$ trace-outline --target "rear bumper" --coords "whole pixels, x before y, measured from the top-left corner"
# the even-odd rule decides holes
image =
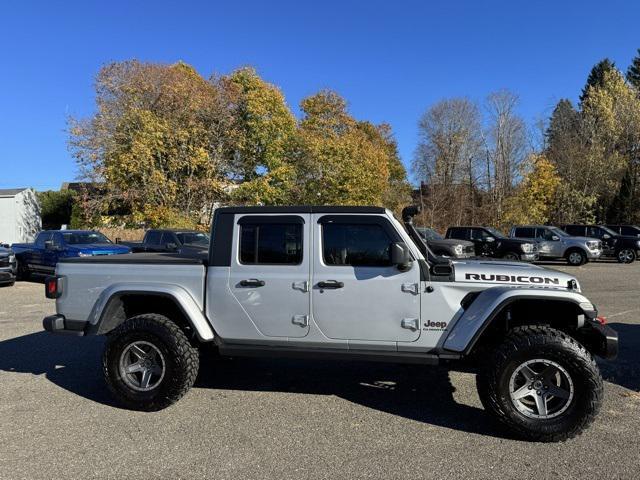
[[[85,334],[84,330],[87,323],[88,322],[82,321],[67,320],[63,315],[57,314],[43,318],[43,329],[51,333],[79,336],[84,336]]]

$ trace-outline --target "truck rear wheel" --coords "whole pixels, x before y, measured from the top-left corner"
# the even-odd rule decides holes
[[[632,263],[635,261],[636,257],[635,251],[632,249],[626,248],[617,252],[616,256],[619,263],[623,263],[628,264]]]
[[[602,378],[594,359],[586,349],[572,338],[560,331],[544,326],[526,326],[513,329],[498,348],[494,350],[477,377],[478,392],[484,407],[520,436],[528,440],[547,442],[563,441],[576,436],[590,425],[600,408],[603,394]]]
[[[194,385],[199,365],[198,350],[192,346],[183,331],[173,322],[166,317],[156,314],[143,314],[129,319],[109,333],[103,356],[103,369],[107,385],[117,400],[130,409],[146,411],[156,411],[165,408],[178,401]]]

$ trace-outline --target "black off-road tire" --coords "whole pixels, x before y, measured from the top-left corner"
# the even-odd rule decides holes
[[[568,265],[575,266],[580,266],[585,264],[588,262],[588,258],[585,252],[578,248],[574,248],[568,250],[565,255]]]
[[[191,345],[183,330],[168,318],[158,314],[143,314],[129,319],[108,334],[103,357],[103,371],[107,385],[115,398],[127,408],[144,411],[157,411],[172,405],[185,395],[195,382],[199,365],[199,350]],[[137,391],[131,388],[121,376],[119,364],[123,352],[128,346],[137,341],[147,342],[154,345],[161,353],[164,358],[165,372],[159,384],[150,391]]]
[[[16,279],[20,281],[26,281],[30,280],[31,276],[31,272],[29,271],[28,266],[23,264],[24,263],[19,260],[18,260],[16,272]]]
[[[530,441],[549,442],[565,441],[582,433],[593,421],[600,409],[603,396],[603,384],[600,372],[592,356],[584,347],[571,337],[561,331],[545,326],[524,326],[515,328],[509,332],[504,340],[489,356],[477,376],[477,386],[480,398],[484,407],[519,436]],[[509,388],[510,377],[518,366],[531,359],[546,359],[561,365],[570,375],[576,392],[565,411],[556,417],[547,419],[526,417],[517,409],[511,399]]]

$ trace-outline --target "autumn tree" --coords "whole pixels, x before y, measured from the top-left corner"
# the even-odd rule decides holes
[[[585,86],[582,90],[580,97],[580,102],[583,103],[588,95],[590,88],[603,87],[605,74],[608,72],[616,71],[615,63],[609,59],[605,58],[592,67],[587,79]]]
[[[556,196],[561,180],[554,165],[541,154],[532,154],[525,163],[523,179],[516,189],[514,193],[505,203],[505,211],[502,225],[506,227],[513,225],[522,224],[546,224],[550,219]]]
[[[233,193],[233,200],[246,204],[263,204],[278,205],[290,203],[295,181],[296,171],[290,160],[293,139],[296,129],[296,119],[286,104],[284,97],[277,87],[264,81],[253,68],[242,68],[221,79],[221,83],[235,100],[233,115],[235,136],[230,154],[231,162],[231,172],[239,186]]]
[[[394,182],[403,182],[395,145],[387,126],[375,126],[367,122],[358,122],[348,112],[345,100],[333,91],[322,91],[301,101],[302,118],[298,128],[292,160],[298,173],[294,196],[300,203],[328,205],[382,205],[389,195]]]
[[[214,200],[222,195],[227,164],[228,138],[233,126],[229,98],[219,86],[203,78],[191,67],[183,63],[164,65],[128,61],[110,64],[101,69],[96,80],[96,114],[88,119],[70,121],[70,147],[86,179],[103,184],[99,201],[94,207],[108,211],[116,206],[129,211],[129,222],[143,222],[153,225],[194,225],[204,216],[205,220]]]

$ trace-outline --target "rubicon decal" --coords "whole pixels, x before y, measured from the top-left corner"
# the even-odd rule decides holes
[[[465,279],[468,280],[483,282],[519,283],[541,284],[550,285],[560,285],[560,278],[534,276],[510,275],[492,274],[483,274],[465,273]]]

